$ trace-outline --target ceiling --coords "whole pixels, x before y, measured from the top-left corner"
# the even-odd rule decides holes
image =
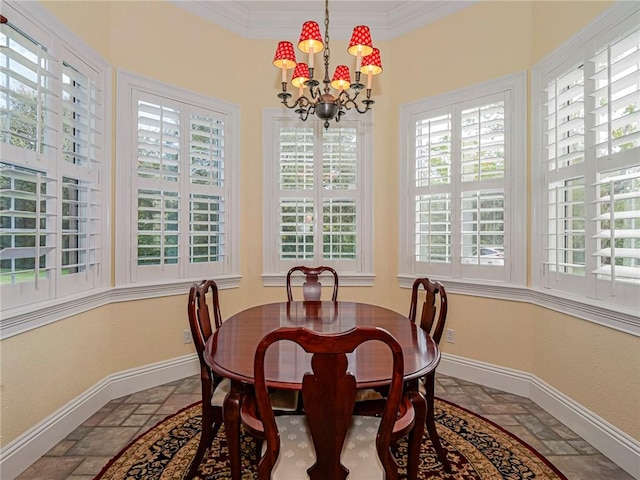
[[[299,36],[302,23],[308,20],[315,20],[319,24],[324,37],[324,19],[325,3],[321,0],[285,0],[275,1],[269,0],[255,1],[233,0],[172,0],[173,4],[246,38],[263,39],[295,38]],[[414,29],[456,12],[474,3],[479,0],[412,0],[408,1],[364,0],[331,0],[329,4],[329,38],[348,39],[354,26],[358,24],[369,25],[374,40],[388,40],[402,35]]]

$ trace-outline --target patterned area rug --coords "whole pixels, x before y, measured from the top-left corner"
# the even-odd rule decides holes
[[[441,441],[454,471],[448,475],[442,469],[429,439],[425,436],[421,453],[419,479],[480,480],[568,480],[558,470],[532,448],[497,425],[459,406],[436,398],[436,422]],[[201,418],[201,404],[197,403],[166,419],[150,430],[133,441],[111,460],[94,480],[155,480],[182,479],[198,446]],[[208,454],[200,467],[200,477],[205,480],[229,480],[230,476],[224,427],[221,427]],[[253,467],[255,460],[255,446],[252,437],[242,436],[243,464],[243,479],[256,480],[257,476]],[[406,443],[400,442],[398,457],[404,459],[406,452]],[[401,475],[406,472],[401,464]]]

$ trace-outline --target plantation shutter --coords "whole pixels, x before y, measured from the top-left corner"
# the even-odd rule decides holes
[[[39,156],[44,155],[51,156],[55,154],[58,113],[54,108],[54,101],[60,96],[55,93],[58,78],[55,73],[55,59],[51,57],[46,47],[10,24],[2,24],[2,43],[8,47],[0,49],[1,86],[3,99],[0,103],[0,130],[3,143],[33,152]]]
[[[508,167],[507,148],[508,137],[506,107],[510,97],[508,91],[414,114],[412,118],[414,163],[414,189],[415,227],[414,260],[418,271],[429,271],[439,275],[459,276],[464,268],[464,276],[501,279],[505,276],[505,263],[505,246],[508,242],[504,224],[508,206],[505,199],[505,181]]]
[[[1,176],[0,195],[0,273],[3,309],[19,306],[28,298],[30,303],[53,298],[55,294],[56,256],[56,228],[58,220],[55,201],[57,193],[56,164],[56,139],[58,115],[55,108],[57,86],[54,61],[45,45],[25,34],[12,24],[4,23],[2,27],[0,42],[7,47],[0,49],[0,133],[2,161],[0,165]],[[23,166],[27,161],[31,167]]]
[[[640,27],[636,25],[631,30],[602,49],[592,58],[594,90],[591,94],[594,100],[593,115],[598,176],[594,186],[596,190],[596,215],[591,221],[595,222],[595,233],[592,238],[596,240],[596,268],[592,272],[601,281],[606,281],[615,295],[615,282],[640,283],[640,154],[638,149],[640,145]]]
[[[594,83],[595,88],[591,95],[594,99],[594,109],[591,113],[594,118],[594,125],[593,130],[596,135],[596,157],[600,158],[609,155],[614,155],[640,146],[640,28],[637,27],[622,38],[612,43],[598,53],[590,60],[593,65],[594,73],[591,78]]]
[[[145,275],[141,269],[139,276],[153,278],[156,271],[177,270],[179,256],[180,206],[180,185],[181,113],[179,107],[167,100],[157,97],[140,94],[137,104],[137,247],[136,256],[138,266],[157,267],[148,270]]]
[[[542,91],[544,164],[546,191],[543,233],[545,237],[542,278],[544,286],[588,297],[614,302],[618,305],[637,305],[637,288],[640,283],[640,30],[640,14],[635,13],[598,36],[584,50],[548,72]]]
[[[61,283],[61,293],[72,294],[83,281],[95,287],[100,274],[101,252],[102,191],[100,174],[102,159],[104,155],[100,146],[103,142],[102,133],[104,129],[104,111],[102,87],[98,84],[96,73],[72,58],[62,63],[62,94],[61,163],[59,169],[62,174],[61,191],[61,273],[64,278]]]
[[[221,273],[228,269],[227,240],[227,213],[228,181],[226,177],[228,122],[224,114],[182,101],[174,100],[151,93],[135,91],[136,104],[137,174],[134,180],[136,195],[136,241],[132,254],[137,259],[136,280],[156,280],[160,278],[192,278]]]
[[[278,255],[282,270],[287,271],[291,266],[303,263],[323,264],[329,262],[334,268],[353,271],[359,270],[356,265],[359,245],[359,203],[361,195],[358,166],[359,156],[358,132],[354,123],[346,121],[339,127],[323,129],[321,123],[305,126],[285,121],[278,121],[278,174],[279,210]]]
[[[280,260],[304,260],[313,261],[316,253],[315,244],[315,214],[316,196],[314,191],[315,183],[315,167],[314,163],[316,143],[314,129],[309,127],[300,127],[284,123],[279,130],[279,174],[280,210],[279,220],[280,224],[279,242]]]
[[[451,263],[452,205],[452,148],[453,136],[452,113],[446,113],[415,120],[415,186],[416,190],[415,205],[415,249],[416,261],[432,263]]]
[[[190,117],[189,141],[190,159],[190,181],[189,190],[190,194],[189,211],[189,264],[224,262],[226,255],[226,228],[225,167],[225,121],[207,112],[191,112]]]
[[[0,226],[2,230],[0,237],[0,279],[3,291],[3,306],[8,308],[22,304],[15,292],[28,293],[32,301],[49,299],[53,294],[54,283],[52,280],[56,265],[54,256],[56,215],[52,210],[56,183],[55,179],[48,177],[42,172],[4,163],[0,164]],[[13,286],[21,288],[14,292]]]
[[[461,105],[459,114],[460,122],[460,171],[461,199],[460,206],[461,234],[461,253],[462,263],[466,265],[504,266],[505,224],[505,200],[504,183],[506,163],[505,152],[505,93],[490,99],[486,98],[468,105]]]
[[[586,203],[584,170],[583,165],[585,161],[585,141],[584,70],[583,65],[579,65],[549,83],[543,92],[546,97],[544,103],[545,161],[548,181],[547,197],[548,201],[544,266],[550,271],[560,275],[565,274],[575,277],[584,277],[586,257]],[[575,288],[583,288],[578,283]]]
[[[354,194],[358,187],[357,154],[356,129],[352,127],[322,129],[322,229],[322,260],[345,261],[355,260],[357,253],[357,217],[358,211],[357,198]]]

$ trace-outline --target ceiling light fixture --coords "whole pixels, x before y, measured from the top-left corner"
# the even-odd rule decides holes
[[[329,121],[335,118],[336,122],[349,110],[353,109],[362,114],[367,113],[375,102],[371,98],[372,76],[382,73],[382,68],[379,49],[373,47],[369,27],[363,25],[355,26],[347,51],[356,58],[355,82],[351,84],[351,78],[348,66],[338,65],[333,76],[329,80],[329,61],[330,57],[329,38],[329,17],[328,0],[325,0],[325,34],[323,43],[318,24],[313,21],[307,21],[303,25],[298,45],[301,52],[308,54],[308,64],[297,63],[292,42],[279,41],[273,60],[273,65],[282,70],[282,92],[277,95],[288,109],[295,109],[301,120],[306,121],[310,115],[314,114],[324,122],[324,127],[329,128]],[[314,55],[323,51],[325,72],[323,81],[324,87],[320,88],[320,82],[314,79]],[[298,98],[290,103],[292,94],[287,92],[288,74],[289,69],[294,70],[291,82],[293,86],[298,88]],[[366,96],[359,104],[357,100],[365,85],[360,82],[361,73],[367,74]],[[330,86],[337,90],[337,94],[332,94]],[[304,91],[308,87],[308,94]]]

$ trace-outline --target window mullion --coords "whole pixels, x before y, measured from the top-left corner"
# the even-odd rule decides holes
[[[191,233],[190,206],[191,199],[190,176],[190,147],[191,143],[190,126],[190,110],[186,105],[181,108],[180,121],[180,134],[178,184],[179,213],[178,220],[178,235],[179,253],[178,270],[180,277],[188,276],[191,257],[190,251]]]
[[[452,107],[451,113],[452,117],[451,162],[451,181],[450,185],[451,197],[451,230],[450,234],[451,248],[451,259],[452,277],[461,277],[461,237],[462,233],[461,229],[462,217],[461,215],[462,205],[461,197],[462,193],[462,156],[461,135],[462,127],[461,123],[462,119],[462,105],[458,103]]]

